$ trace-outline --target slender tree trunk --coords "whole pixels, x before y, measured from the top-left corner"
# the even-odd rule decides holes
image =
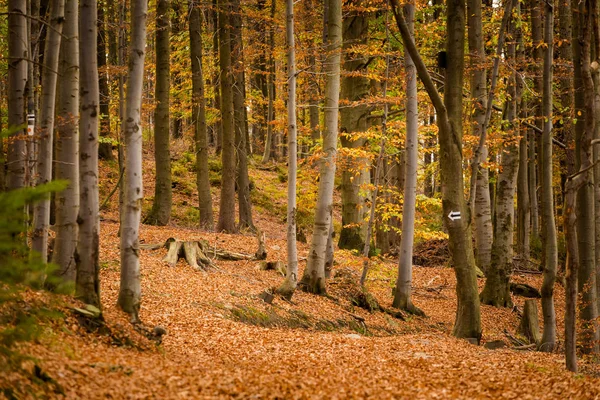
[[[77,271],[76,284],[76,296],[86,303],[100,307],[99,254],[99,209],[98,184],[99,87],[96,50],[97,42],[97,0],[79,0],[79,44],[80,90],[79,150],[80,205],[78,218],[79,228],[79,239],[77,247],[76,262]]]
[[[267,99],[268,103],[267,108],[267,133],[265,141],[265,146],[262,160],[263,164],[269,162],[275,155],[273,151],[274,135],[272,122],[275,118],[274,110],[275,92],[275,62],[273,54],[275,49],[275,35],[274,28],[272,25],[269,32],[269,63],[267,85]],[[274,18],[276,7],[276,0],[271,0],[271,18]]]
[[[340,128],[341,134],[340,139],[342,147],[347,149],[340,165],[342,180],[341,188],[342,210],[342,227],[338,244],[340,249],[349,249],[362,250],[365,244],[366,226],[364,222],[366,210],[364,193],[367,188],[363,187],[370,182],[369,164],[365,154],[364,148],[367,142],[364,134],[368,129],[368,118],[370,114],[370,106],[366,103],[366,99],[370,94],[370,81],[367,75],[368,57],[359,50],[368,44],[369,14],[359,8],[363,6],[362,0],[354,0],[348,3],[353,10],[345,16],[343,23],[343,51],[345,55],[343,65],[344,73],[341,82],[341,98],[347,105],[340,109]]]
[[[413,305],[411,297],[412,287],[412,268],[416,201],[418,154],[418,113],[417,90],[417,75],[415,65],[409,54],[405,54],[406,84],[406,115],[405,170],[403,211],[402,218],[402,235],[399,252],[398,278],[396,284],[393,306],[417,314],[423,313]],[[409,3],[404,6],[404,11],[410,32],[414,39],[414,22],[415,6]]]
[[[522,262],[527,263],[530,258],[530,230],[531,216],[527,169],[528,142],[526,130],[522,130],[522,135],[519,144],[519,168],[517,180],[517,207],[518,211],[517,220],[517,253]]]
[[[23,127],[26,123],[25,108],[26,99],[25,95],[28,69],[27,32],[27,22],[26,17],[27,9],[25,0],[9,0],[8,5],[8,54],[9,58],[8,67],[8,128],[11,135],[14,139],[8,140],[7,163],[7,189],[12,190],[26,186],[27,150],[26,142],[22,139],[26,131]]]
[[[290,300],[297,286],[298,262],[296,240],[296,195],[297,161],[297,129],[296,106],[296,70],[295,51],[294,28],[294,0],[286,0],[286,32],[287,52],[288,74],[288,101],[287,105],[288,117],[288,168],[287,193],[288,197],[287,204],[287,267],[286,278],[284,282],[276,291]]]
[[[59,267],[56,273],[64,282],[76,282],[75,256],[78,238],[78,230],[77,217],[79,209],[79,140],[77,126],[79,115],[79,60],[78,37],[78,0],[66,0],[65,9],[65,20],[61,44],[59,66],[58,70],[61,77],[57,99],[56,150],[57,163],[55,169],[56,179],[64,179],[70,182],[64,191],[56,193],[56,220],[55,224],[56,236],[52,261]]]
[[[594,176],[594,187],[595,247],[596,281],[597,310],[600,315],[600,148],[598,142],[592,148],[593,156],[594,168],[593,172]],[[594,84],[594,114],[595,118],[594,133],[594,139],[600,141],[600,42],[600,23],[598,19],[598,2],[594,2],[593,35],[595,55],[595,61],[590,65]]]
[[[535,133],[532,133],[529,138],[529,166],[528,170],[529,178],[529,187],[531,211],[531,237],[535,242],[539,242],[540,238],[539,216],[538,187],[538,172],[536,158],[541,166],[541,154],[537,154],[536,150],[541,147],[537,144],[541,141],[537,140]],[[543,93],[543,86],[541,69],[543,54],[542,8],[541,1],[537,0],[531,0],[530,5],[530,12],[533,47],[532,52],[534,61],[532,67],[534,75],[534,87],[537,93]],[[543,125],[542,105],[539,99],[534,99],[535,119],[535,124],[541,129]]]
[[[247,138],[248,138],[246,108],[244,60],[244,53],[242,35],[242,20],[239,0],[232,1],[231,29],[230,33],[232,50],[232,66],[233,90],[234,124],[237,168],[238,202],[239,220],[239,229],[254,229],[252,218],[252,210],[250,196],[250,185],[248,173],[248,163]]]
[[[595,123],[594,110],[595,95],[590,63],[591,59],[592,29],[593,13],[595,0],[587,0],[578,4],[573,34],[574,87],[583,89],[575,92],[575,111],[578,118],[575,124],[576,162],[579,171],[586,170],[582,175],[582,184],[578,187],[576,204],[577,212],[577,236],[579,261],[578,266],[578,290],[581,300],[579,312],[581,326],[579,338],[581,351],[587,354],[598,353],[597,305],[596,288],[594,194],[591,166],[593,158],[591,141],[594,135]]]
[[[192,76],[193,96],[192,94],[193,107],[192,116],[195,130],[197,187],[199,196],[200,227],[207,230],[212,230],[214,225],[213,219],[212,200],[210,188],[208,161],[208,145],[207,128],[205,110],[205,96],[202,63],[203,56],[202,51],[202,37],[200,11],[197,1],[193,0],[189,2],[190,12],[189,31],[190,29],[190,50],[192,70]]]
[[[543,69],[543,86],[542,97],[543,125],[541,161],[542,177],[542,203],[543,215],[545,263],[543,269],[543,281],[541,290],[542,298],[542,310],[544,322],[544,330],[540,347],[541,351],[553,351],[556,345],[556,319],[553,296],[557,265],[557,244],[552,181],[552,106],[553,52],[553,5],[546,3],[545,11],[544,42],[545,47]]]
[[[118,304],[121,309],[131,315],[133,321],[139,320],[139,313],[141,298],[140,265],[139,256],[139,234],[143,194],[142,169],[142,131],[141,116],[146,36],[147,0],[133,0],[131,14],[131,36],[129,54],[129,72],[127,84],[125,119],[123,129],[123,133],[125,148],[125,162],[123,215],[121,219],[121,277]]]
[[[483,290],[480,296],[482,303],[499,307],[513,307],[509,282],[512,271],[513,255],[514,207],[514,199],[519,163],[519,150],[517,138],[519,133],[518,123],[516,121],[518,100],[520,96],[517,92],[517,73],[515,72],[509,77],[506,119],[509,124],[509,130],[505,136],[506,143],[503,147],[500,170],[498,177],[496,200],[496,222],[494,226],[494,238],[492,248],[492,257],[490,266],[486,274],[487,279]],[[514,64],[515,58],[515,44],[513,40],[508,46],[507,61]],[[511,23],[513,36],[520,36],[513,21]]]
[[[114,160],[111,140],[110,97],[108,81],[108,72],[106,71],[107,63],[107,50],[106,46],[107,38],[107,21],[104,10],[104,6],[111,0],[106,0],[104,5],[99,4],[98,11],[98,31],[97,46],[98,52],[97,56],[99,72],[100,108],[100,135],[104,140],[99,145],[99,159]]]
[[[482,19],[481,0],[467,0],[468,14],[468,38],[470,57],[471,79],[471,98],[474,104],[472,131],[473,136],[480,137],[483,133],[486,116],[487,105],[486,70],[485,64],[486,58],[482,28]],[[476,264],[483,271],[487,271],[491,261],[491,253],[493,237],[490,200],[488,168],[480,166],[477,170],[476,187],[474,202],[474,212],[476,251]],[[488,153],[487,143],[481,147],[480,160],[486,162]]]
[[[477,286],[476,269],[473,254],[469,209],[465,203],[462,160],[462,98],[464,63],[465,5],[459,0],[449,0],[447,4],[447,54],[448,66],[445,83],[444,101],[440,96],[411,37],[397,0],[392,0],[392,8],[406,48],[414,62],[418,73],[436,109],[439,130],[443,217],[446,222],[449,234],[449,248],[457,282],[456,288],[458,304],[453,334],[458,337],[475,339],[479,342],[481,335],[480,306]]]
[[[230,4],[219,1],[219,52],[221,77],[220,81],[221,97],[221,115],[223,136],[222,147],[222,173],[220,206],[217,231],[236,232],[235,219],[235,188],[236,166],[234,120],[233,97],[233,78],[231,53],[230,17],[231,11]]]
[[[325,257],[332,219],[333,194],[336,165],[340,80],[341,49],[342,41],[342,7],[341,0],[327,0],[328,37],[326,47],[326,58],[325,116],[325,128],[323,134],[323,154],[320,165],[320,176],[317,201],[315,212],[315,220],[307,264],[300,284],[304,291],[319,294],[326,294],[325,277]]]
[[[163,226],[169,224],[172,205],[172,186],[170,152],[170,45],[170,23],[169,18],[170,0],[158,0],[156,7],[156,76],[155,91],[156,107],[154,113],[154,153],[156,174],[155,179],[155,191],[152,209],[146,219],[149,224]]]
[[[212,82],[214,93],[214,108],[219,109],[220,115],[216,122],[213,126],[212,129],[215,142],[215,146],[216,154],[219,155],[222,149],[223,133],[223,127],[221,103],[220,62],[219,39],[220,35],[219,24],[218,0],[212,0],[213,9],[212,11],[214,32],[212,32],[213,40],[213,46],[212,50],[214,62],[214,73]]]
[[[50,24],[45,41],[44,60],[40,114],[40,125],[39,150],[37,160],[37,168],[38,174],[36,187],[52,181],[54,123],[56,98],[57,74],[64,17],[64,0],[52,0],[50,4]],[[48,239],[50,220],[50,194],[34,205],[34,219],[33,223],[34,229],[32,237],[32,249],[39,254],[43,262],[48,262]]]

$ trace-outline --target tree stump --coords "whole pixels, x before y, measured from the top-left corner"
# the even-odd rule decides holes
[[[540,331],[539,327],[538,310],[537,304],[536,300],[530,299],[525,301],[524,309],[523,314],[520,325],[518,329],[518,333],[524,336],[531,343],[539,344],[541,339]]]
[[[211,259],[205,255],[203,249],[198,241],[183,241],[172,239],[167,239],[166,245],[169,249],[167,254],[163,259],[169,266],[174,267],[180,258],[184,258],[188,264],[197,270],[202,270],[208,267],[215,267],[215,266]]]

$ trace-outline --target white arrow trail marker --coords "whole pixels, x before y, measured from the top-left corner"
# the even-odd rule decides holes
[[[453,221],[459,220],[461,219],[461,215],[460,211],[452,211],[448,214],[448,218]]]

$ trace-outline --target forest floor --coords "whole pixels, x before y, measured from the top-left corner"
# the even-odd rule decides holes
[[[146,327],[162,326],[168,331],[159,346],[134,329],[116,305],[119,285],[119,248],[116,204],[103,213],[100,256],[103,312],[106,328],[95,331],[81,322],[71,308],[83,306],[72,299],[29,290],[25,296],[33,303],[49,304],[62,310],[66,317],[48,324],[38,342],[21,345],[20,351],[35,358],[22,363],[23,370],[0,376],[0,397],[13,398],[123,399],[270,398],[274,399],[311,398],[342,399],[346,398],[577,399],[600,399],[600,368],[589,360],[583,360],[580,375],[566,372],[563,354],[514,350],[505,332],[515,335],[519,322],[518,311],[482,306],[483,343],[502,339],[509,346],[494,351],[451,337],[456,305],[454,270],[441,266],[414,268],[414,303],[428,315],[424,318],[407,316],[405,321],[379,311],[370,312],[351,304],[352,278],[359,278],[363,259],[346,251],[337,252],[333,278],[328,281],[329,298],[297,291],[291,303],[277,297],[268,305],[259,296],[264,290],[278,286],[283,281],[279,272],[259,270],[256,261],[216,261],[218,269],[196,271],[180,260],[176,267],[169,267],[162,261],[167,249],[141,250],[142,298],[140,317]],[[162,243],[169,237],[187,240],[206,240],[211,246],[253,255],[257,241],[253,234],[230,235],[174,226],[156,227],[143,225],[140,233],[142,244]],[[255,222],[265,234],[268,259],[285,261],[285,230],[281,217],[255,207]],[[397,260],[375,257],[367,282],[368,288],[384,307],[390,307]],[[285,187],[274,172],[254,171],[255,191],[271,179],[284,194]],[[564,290],[558,283],[555,289],[559,335],[563,336]],[[540,287],[542,276],[534,274],[513,275],[513,280]],[[306,263],[307,245],[299,242],[300,274]],[[183,201],[195,203],[191,198],[183,200],[177,195],[174,202],[176,208]],[[524,298],[513,297],[517,307],[522,310]]]

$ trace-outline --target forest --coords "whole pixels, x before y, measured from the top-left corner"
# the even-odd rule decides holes
[[[598,0],[117,0],[0,0],[0,371],[0,398],[493,398],[600,399],[600,13]]]

